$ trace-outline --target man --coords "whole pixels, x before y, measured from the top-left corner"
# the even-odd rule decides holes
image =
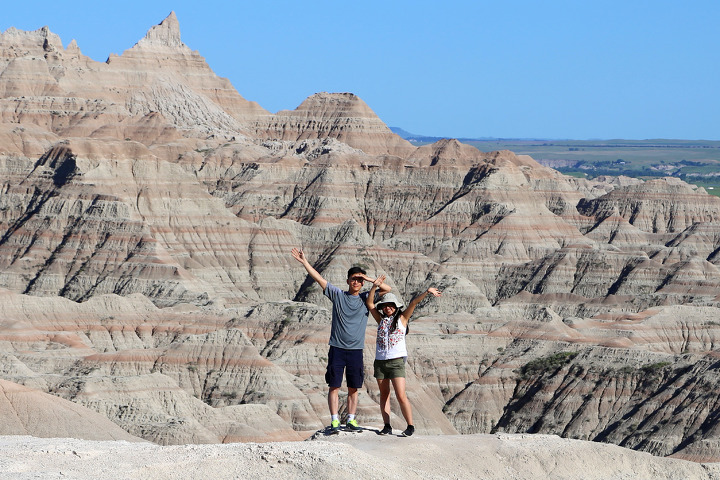
[[[358,389],[362,387],[364,375],[363,352],[365,333],[369,312],[366,305],[367,292],[359,293],[365,282],[373,282],[361,267],[353,267],[348,270],[347,280],[348,290],[343,291],[326,280],[310,265],[302,250],[293,247],[292,256],[303,265],[310,277],[316,281],[333,304],[331,330],[329,344],[328,364],[325,379],[329,386],[328,405],[331,415],[331,428],[335,431],[340,429],[339,408],[339,392],[342,382],[343,373],[345,374],[348,391],[347,409],[348,413],[346,428],[350,430],[361,430],[355,417],[358,403]],[[379,287],[378,295],[383,295],[392,289],[383,282]]]

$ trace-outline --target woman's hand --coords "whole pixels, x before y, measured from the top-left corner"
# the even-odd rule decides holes
[[[297,248],[293,248],[291,252],[292,255],[298,262],[303,263],[306,261],[306,258],[303,251]]]
[[[386,278],[386,275],[380,275],[378,278],[373,281],[372,282],[374,287],[380,287],[384,282]]]
[[[442,295],[442,292],[438,290],[439,289],[433,287],[429,287],[427,290],[428,293],[430,293],[436,297],[438,297]]]

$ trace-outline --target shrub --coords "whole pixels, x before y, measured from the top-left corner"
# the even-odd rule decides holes
[[[541,375],[547,372],[556,371],[564,365],[568,363],[577,356],[577,352],[559,352],[548,356],[535,359],[529,362],[522,367],[520,371],[522,377],[524,378],[536,375]]]
[[[671,363],[666,361],[664,362],[658,362],[650,364],[644,365],[644,366],[640,368],[646,373],[653,373],[658,371],[670,365]]]

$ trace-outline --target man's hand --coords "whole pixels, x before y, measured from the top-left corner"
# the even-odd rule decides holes
[[[327,285],[327,281],[314,269],[307,259],[303,251],[297,248],[293,248],[291,252],[292,256],[299,262],[303,265],[310,277],[318,283],[323,291],[324,291]]]
[[[438,288],[431,287],[427,289],[427,292],[430,293],[436,297],[438,297],[442,295],[442,292],[437,289]]]
[[[382,274],[378,279],[373,279],[364,274],[364,279],[369,282],[375,285],[375,282],[382,277],[382,281],[377,285],[379,294],[382,295],[391,291],[391,287],[385,283],[387,276]]]

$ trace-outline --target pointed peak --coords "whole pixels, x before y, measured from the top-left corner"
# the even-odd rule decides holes
[[[81,51],[75,39],[72,39],[71,41],[66,48],[66,52],[74,54],[81,54]]]
[[[144,38],[139,41],[137,45],[143,47],[180,47],[184,45],[181,40],[179,24],[178,20],[173,10],[161,23],[153,27],[149,30]]]

